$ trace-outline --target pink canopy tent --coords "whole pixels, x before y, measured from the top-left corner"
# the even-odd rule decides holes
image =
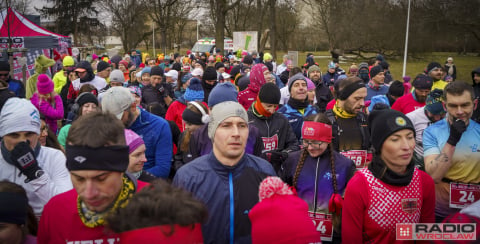
[[[69,48],[71,45],[70,37],[66,36],[60,35],[45,29],[35,24],[23,16],[17,11],[11,8],[0,11],[0,48],[8,48],[8,39],[12,38],[12,48],[61,48]]]

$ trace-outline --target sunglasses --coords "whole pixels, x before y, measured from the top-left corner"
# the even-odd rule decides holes
[[[9,75],[9,73],[0,73],[0,77],[5,76],[3,77],[8,77]]]

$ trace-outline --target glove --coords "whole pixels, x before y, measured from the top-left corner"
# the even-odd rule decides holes
[[[36,172],[41,169],[39,166],[34,154],[34,152],[29,145],[29,142],[19,142],[14,148],[11,152],[11,159],[13,162],[15,167],[19,169],[21,173],[27,177],[27,182],[36,179]]]
[[[459,119],[456,119],[450,126],[450,134],[448,139],[447,142],[448,143],[453,146],[457,146],[456,145],[460,139],[463,133],[466,129],[467,127],[464,121]]]
[[[288,157],[288,153],[286,152],[273,151],[269,153],[270,155],[268,159],[269,159],[270,163],[272,163],[273,166],[277,173],[279,169],[280,169],[282,164]]]

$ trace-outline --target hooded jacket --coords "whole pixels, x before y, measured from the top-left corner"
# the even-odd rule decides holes
[[[239,93],[237,97],[238,98],[238,102],[246,109],[244,110],[248,110],[251,105],[256,99],[260,89],[262,85],[264,85],[266,82],[263,72],[269,69],[263,64],[257,64],[252,67],[250,74],[250,82],[248,85],[247,89],[244,90],[240,92]]]
[[[106,80],[100,77],[95,75],[91,66],[89,62],[87,61],[83,61],[78,64],[77,68],[81,68],[85,69],[87,73],[83,79],[78,78],[72,82],[68,92],[67,99],[75,99],[78,95],[78,93],[81,87],[86,84],[90,84],[94,86],[97,90],[98,91],[100,91],[107,86],[107,84]]]
[[[41,55],[36,58],[35,63],[34,74],[28,78],[26,85],[26,98],[29,99],[33,96],[33,93],[37,91],[37,85],[36,87],[38,76],[43,73],[45,73],[42,71],[46,68],[53,66],[56,62],[52,59],[47,58],[45,55]]]

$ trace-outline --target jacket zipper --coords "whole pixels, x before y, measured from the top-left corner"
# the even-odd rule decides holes
[[[229,172],[229,184],[230,202],[230,242],[228,243],[233,244],[234,242],[234,201],[233,182],[233,177],[232,172]]]

